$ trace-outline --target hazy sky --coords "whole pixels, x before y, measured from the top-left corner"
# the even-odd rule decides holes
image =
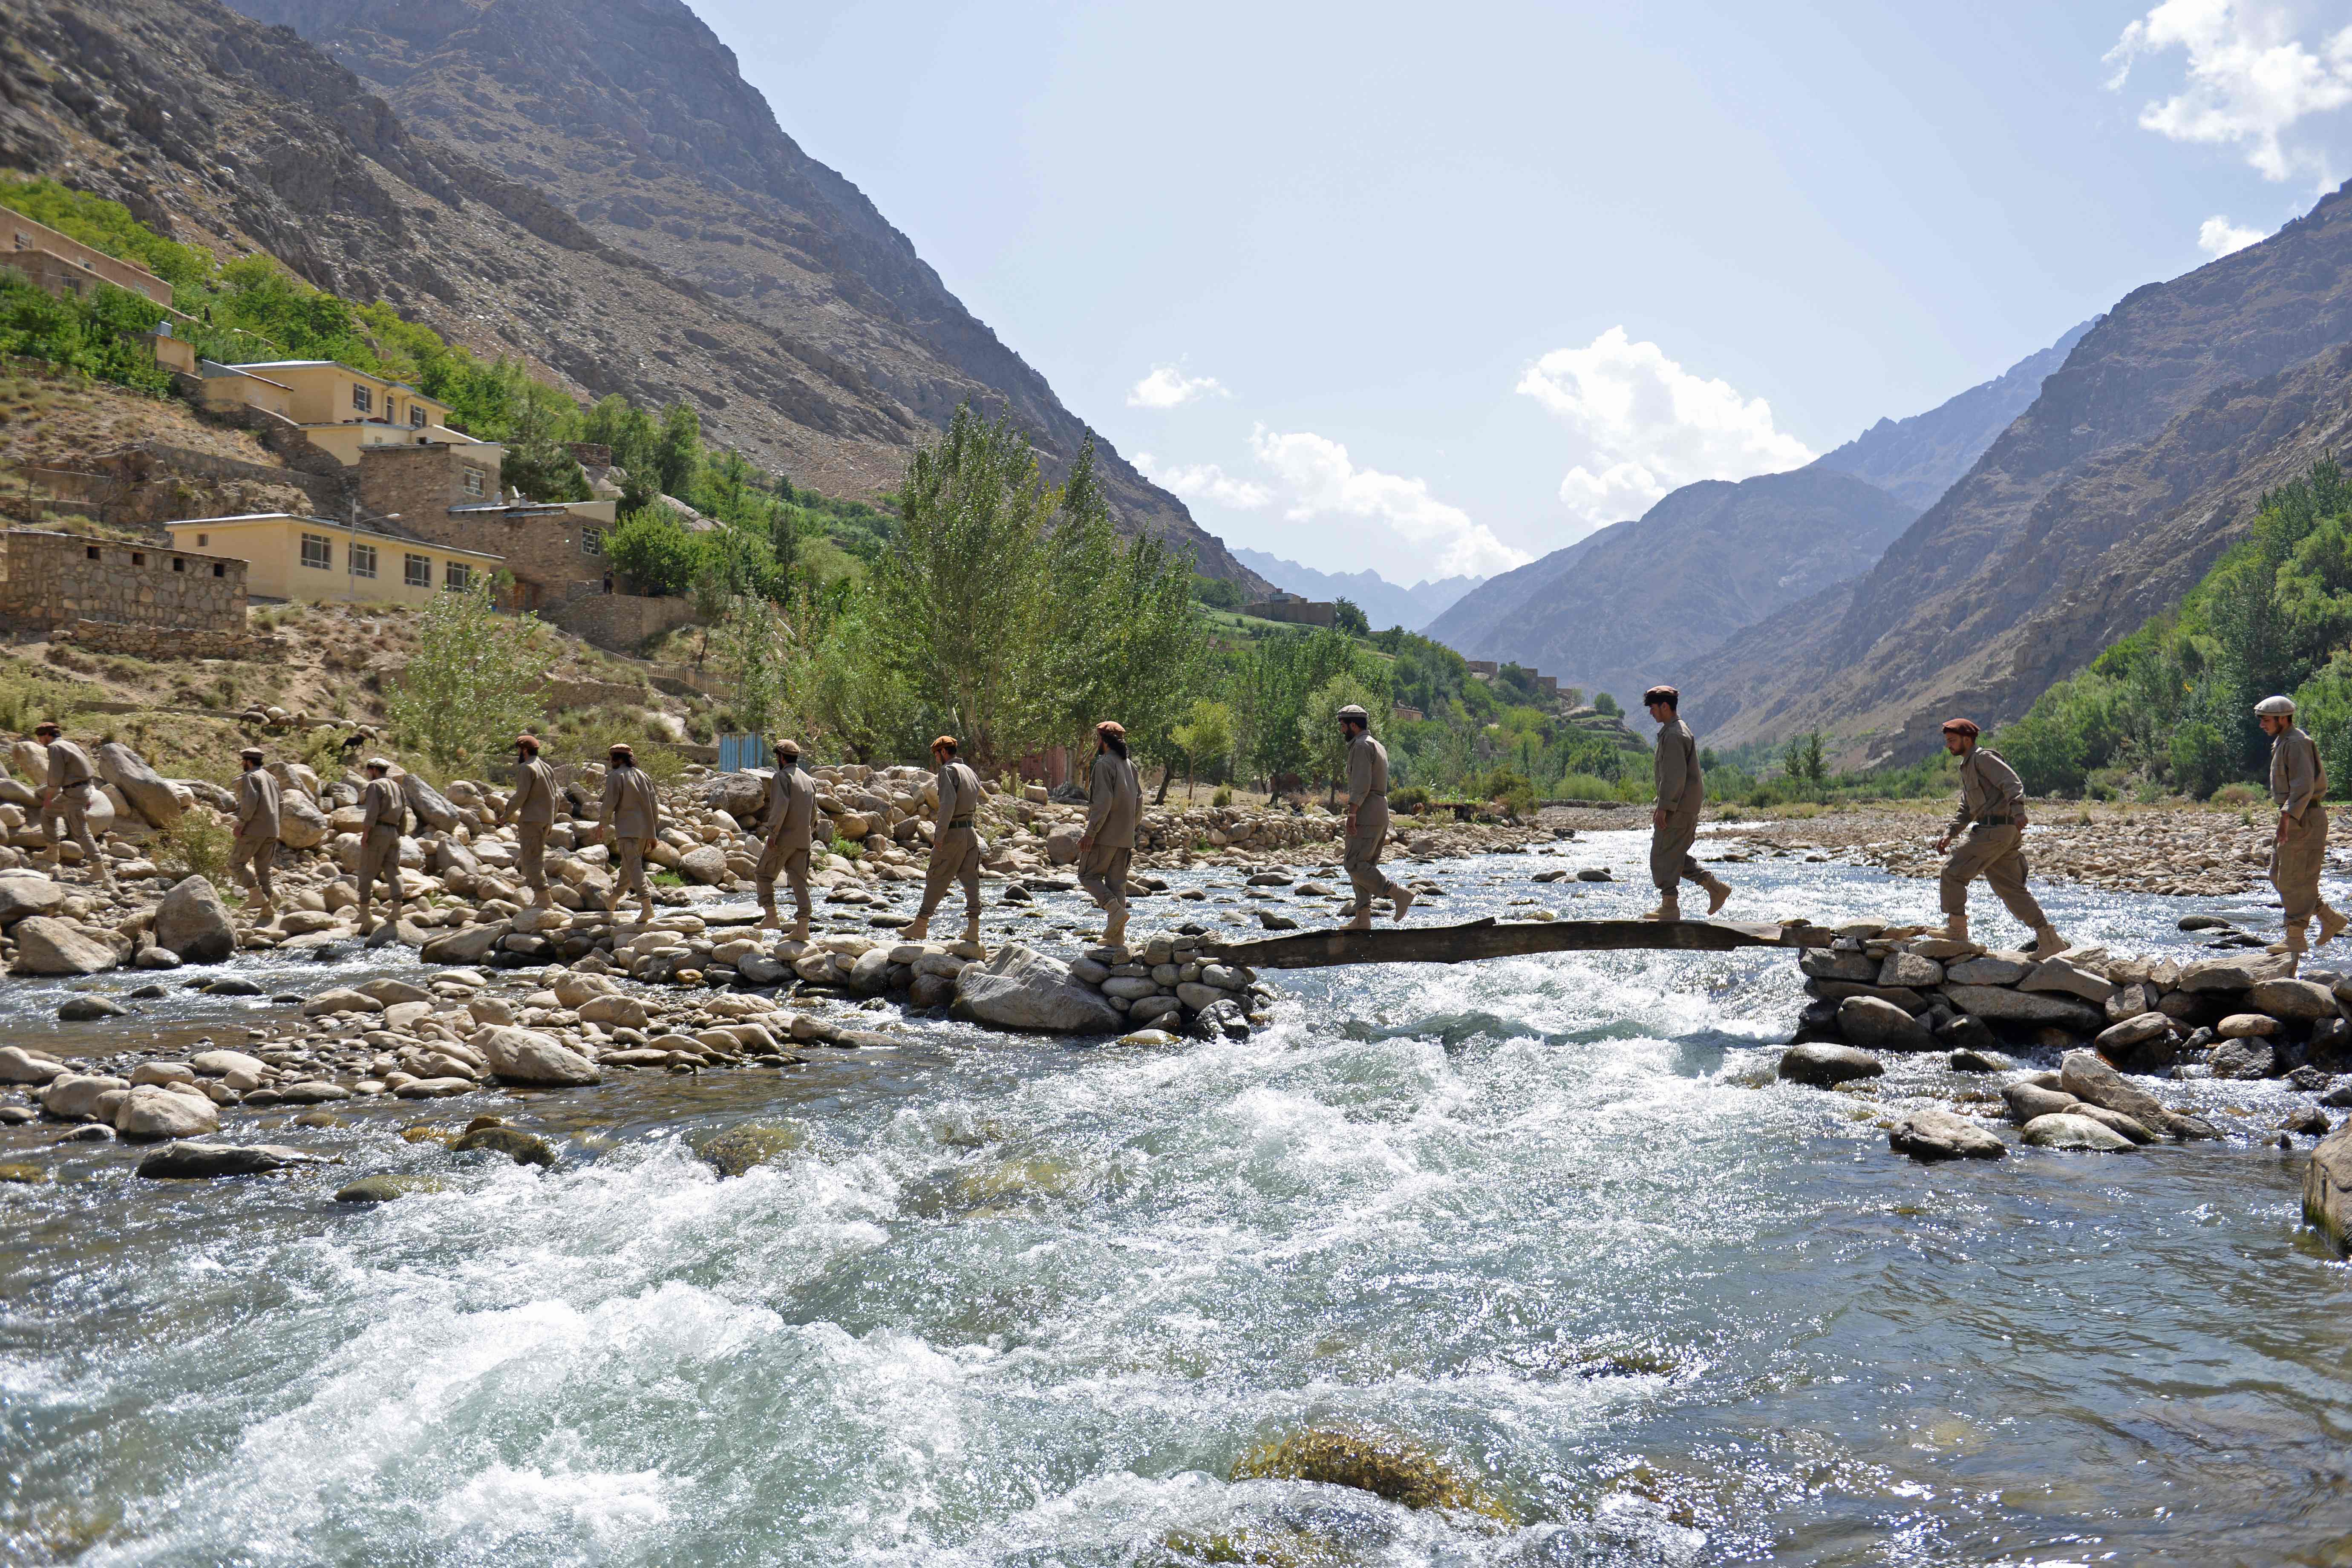
[[[2299,0],[1978,0],[1969,5],[1653,2],[1644,5],[1107,4],[689,0],[736,52],[791,136],[863,188],[971,310],[1049,378],[1066,404],[1229,540],[1337,571],[1370,565],[1395,581],[1508,567],[1640,510],[1675,484],[1796,467],[1885,416],[1910,416],[2003,369],[2143,283],[2178,275],[2277,228],[2352,170],[2352,4]]]

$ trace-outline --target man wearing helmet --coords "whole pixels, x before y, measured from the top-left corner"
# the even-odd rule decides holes
[[[2019,776],[1996,752],[1979,744],[1980,726],[1962,717],[1946,721],[1941,731],[1948,752],[1959,758],[1960,797],[1954,819],[1934,847],[1950,852],[1941,876],[1941,906],[1947,919],[1940,935],[1961,943],[1969,942],[1967,906],[1969,883],[1982,876],[2012,915],[2034,931],[2032,952],[2038,957],[2053,956],[2067,947],[2027,888],[2028,868],[2021,846],[2027,822],[2024,792]]]
[[[2273,740],[2269,779],[2271,792],[2280,810],[2270,868],[2284,910],[2284,941],[2271,951],[2288,955],[2292,971],[2307,951],[2306,923],[2317,913],[2322,944],[2344,931],[2347,920],[2321,899],[2318,883],[2327,847],[2328,817],[2323,803],[2328,781],[2315,741],[2294,722],[2295,706],[2291,698],[2274,694],[2255,705],[2259,725]]]
[[[1395,921],[1402,922],[1415,897],[1409,889],[1387,878],[1379,866],[1388,829],[1388,760],[1384,746],[1369,733],[1369,714],[1361,706],[1351,703],[1340,708],[1338,717],[1348,749],[1346,761],[1348,809],[1342,859],[1355,893],[1354,912],[1348,930],[1370,930],[1374,897],[1386,896],[1392,900]]]

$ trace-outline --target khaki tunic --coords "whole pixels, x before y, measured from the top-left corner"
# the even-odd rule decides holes
[[[632,766],[609,768],[603,796],[603,819],[606,839],[614,858],[616,890],[649,897],[650,891],[644,869],[644,858],[649,843],[659,834],[660,810],[656,787],[642,769]]]
[[[1081,886],[1106,911],[1124,911],[1127,907],[1126,880],[1131,863],[1142,808],[1140,782],[1132,761],[1105,749],[1098,752],[1092,764],[1089,790],[1089,812],[1086,830],[1090,843],[1080,862],[1078,879]]]
[[[242,887],[257,889],[263,901],[274,905],[273,862],[281,830],[281,794],[277,779],[261,767],[254,767],[241,774],[237,794],[236,834],[230,854],[230,868]]]
[[[1384,746],[1366,731],[1351,741],[1347,758],[1347,799],[1353,826],[1346,834],[1343,848],[1343,864],[1354,889],[1358,910],[1369,909],[1370,900],[1381,895],[1394,898],[1398,886],[1378,869],[1390,823],[1388,804],[1388,760]]]
[[[1654,807],[1667,814],[1664,826],[1654,826],[1650,860],[1654,886],[1671,894],[1684,879],[1703,883],[1708,879],[1691,853],[1700,823],[1704,802],[1704,784],[1694,733],[1678,716],[1660,725],[1654,758]]]
[[[769,783],[766,808],[767,836],[754,875],[756,893],[762,909],[773,909],[775,881],[781,873],[787,876],[801,918],[809,918],[812,910],[809,879],[817,792],[814,782],[803,770],[778,768]]]
[[[555,813],[555,788],[552,768],[537,757],[518,766],[517,787],[507,806],[506,817],[516,824],[518,830],[518,864],[524,886],[534,890],[546,889],[544,862],[547,836]]]
[[[2269,787],[2282,813],[2281,831],[2274,842],[2270,870],[2288,925],[2299,927],[2326,905],[2320,898],[2319,880],[2326,853],[2329,818],[2323,802],[2328,782],[2316,745],[2306,731],[2295,726],[2273,740]]]
[[[1960,763],[1961,795],[1948,830],[1954,840],[1940,879],[1941,909],[1947,916],[1966,916],[1969,883],[1981,876],[2015,919],[2037,931],[2049,924],[2046,915],[2027,888],[2028,864],[2021,851],[2022,828],[2018,820],[2025,815],[2025,795],[2018,774],[1995,752],[1979,743]]]
[[[387,899],[396,917],[403,898],[398,853],[401,829],[406,821],[407,806],[398,784],[390,777],[370,780],[362,794],[362,843],[358,876],[359,906],[363,915],[371,902],[374,885],[381,880],[387,889]]]
[[[928,919],[940,903],[951,881],[962,882],[971,920],[978,921],[981,905],[981,855],[972,816],[982,797],[979,778],[969,765],[956,759],[940,769],[937,776],[938,808],[934,824],[934,837],[919,917]]]
[[[87,821],[87,812],[95,800],[96,789],[92,767],[88,756],[76,743],[59,738],[47,747],[47,773],[52,795],[43,812],[43,830],[51,847],[58,849],[68,837],[82,848],[85,866],[112,876]]]

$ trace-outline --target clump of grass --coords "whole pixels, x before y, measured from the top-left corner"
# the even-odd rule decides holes
[[[234,835],[208,811],[200,807],[186,811],[152,840],[152,858],[158,867],[176,879],[201,874],[218,886],[226,872]]]

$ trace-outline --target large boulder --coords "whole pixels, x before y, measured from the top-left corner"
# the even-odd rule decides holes
[[[17,871],[0,873],[0,927],[8,927],[29,916],[56,914],[65,903],[69,892],[62,883],[37,872]]]
[[[422,778],[414,773],[403,773],[396,778],[404,800],[419,819],[434,829],[446,833],[457,827],[460,820],[457,809],[445,797]]]
[[[2068,994],[2045,992],[2028,992],[1990,985],[1948,984],[1944,995],[1958,1012],[1996,1022],[2055,1026],[2085,1037],[2095,1036],[2107,1026],[2103,1011]]]
[[[2094,1039],[2094,1047],[2101,1055],[2118,1061],[2127,1060],[2144,1047],[2169,1037],[2172,1032],[2172,1020],[2163,1013],[2151,1011],[2128,1018],[2104,1030]]]
[[[2033,1146],[2063,1151],[2103,1152],[2129,1152],[2137,1147],[2130,1139],[2089,1118],[2063,1111],[2042,1116],[2026,1124],[2021,1135],[2023,1142]]]
[[[1941,1110],[1929,1108],[1910,1111],[1889,1132],[1890,1148],[1922,1162],[1965,1158],[1996,1159],[2004,1157],[2008,1148],[2001,1138],[1978,1121]]]
[[[1081,858],[1080,842],[1084,830],[1076,825],[1062,825],[1053,828],[1047,836],[1046,851],[1049,862],[1056,867],[1074,864]]]
[[[602,1081],[602,1075],[595,1064],[547,1034],[509,1026],[493,1026],[476,1031],[467,1042],[482,1055],[491,1072],[503,1082],[521,1085],[563,1087],[593,1085]]]
[[[2184,966],[2179,974],[2178,989],[2190,993],[2245,991],[2263,981],[2282,976],[2284,966],[2284,959],[2263,955],[2239,954],[2194,962]]]
[[[1108,1034],[1124,1032],[1126,1018],[1095,990],[1072,979],[1064,964],[1017,942],[1002,947],[989,963],[965,967],[957,981],[957,1005],[980,1021],[1007,1028],[1065,1033]]]
[[[2312,1152],[2304,1182],[2304,1210],[2306,1222],[2317,1228],[2338,1251],[2352,1250],[2352,1121],[2323,1140]]]
[[[120,1135],[133,1141],[156,1141],[200,1136],[219,1131],[220,1116],[210,1100],[199,1094],[182,1092],[163,1086],[134,1085],[116,1111],[113,1126]]]
[[[485,961],[512,927],[507,921],[494,921],[460,927],[436,934],[423,944],[419,956],[425,963],[436,966],[472,965]]]
[[[138,1176],[153,1179],[197,1179],[268,1173],[291,1165],[322,1163],[319,1157],[299,1149],[274,1145],[231,1145],[186,1142],[173,1142],[146,1156],[137,1169]]]
[[[64,1074],[68,1069],[58,1060],[17,1046],[0,1047],[0,1084],[45,1084]]]
[[[109,742],[99,746],[96,761],[99,773],[120,791],[138,816],[157,828],[168,827],[183,815],[185,806],[179,794],[139,755],[119,742]]]
[[[757,816],[762,810],[767,797],[768,779],[753,773],[739,772],[717,775],[706,784],[703,795],[704,804],[710,808],[725,811],[740,819],[748,820]]]
[[[1885,1067],[1874,1058],[1853,1046],[1820,1042],[1810,1042],[1790,1046],[1782,1055],[1776,1072],[1779,1078],[1825,1089],[1855,1079],[1882,1076]]]
[[[2061,1089],[2079,1100],[2118,1112],[2150,1128],[2166,1129],[2173,1116],[2154,1096],[2130,1084],[2123,1076],[2089,1050],[2070,1050],[2063,1055],[2061,1065]]]
[[[725,851],[715,846],[703,845],[683,852],[678,858],[677,871],[688,880],[703,886],[715,886],[727,880],[729,874]]]
[[[153,929],[155,942],[188,963],[218,963],[232,958],[237,950],[236,929],[228,909],[206,877],[194,874],[175,884],[165,895],[156,911]]]
[[[280,843],[289,849],[303,850],[315,848],[327,842],[331,831],[328,818],[309,797],[292,792],[283,792],[280,803]]]
[[[1849,1043],[1862,1047],[1903,1051],[1922,1051],[1934,1048],[1935,1041],[1928,1028],[1895,1003],[1870,996],[1850,995],[1839,1003],[1838,1026],[1841,1036]]]
[[[98,1115],[105,1103],[102,1097],[112,1091],[127,1091],[131,1087],[126,1079],[110,1076],[70,1073],[53,1079],[38,1096],[45,1110],[60,1120],[81,1121]]]
[[[121,956],[111,943],[88,934],[63,920],[36,915],[17,921],[11,932],[19,946],[14,967],[18,974],[59,975],[99,973],[115,968]]]
[[[609,1027],[625,1027],[644,1030],[649,1026],[649,1016],[644,1004],[635,997],[618,994],[588,995],[576,1009],[580,1022],[596,1024]]]
[[[2337,1016],[2336,1002],[2331,988],[2313,981],[2284,976],[2259,981],[2248,990],[2247,1003],[2254,1011],[2283,1019],[2308,1022]]]
[[[2021,1127],[2042,1116],[2065,1112],[2082,1102],[2076,1097],[2061,1089],[2048,1088],[2030,1081],[2019,1080],[2004,1086],[2000,1091],[2012,1121]]]

